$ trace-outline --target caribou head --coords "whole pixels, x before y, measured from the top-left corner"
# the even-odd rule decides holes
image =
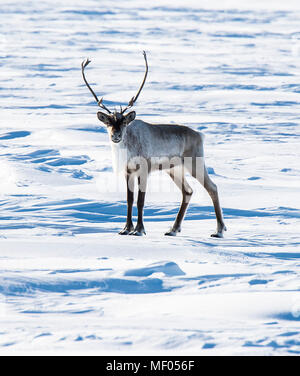
[[[137,100],[142,90],[146,80],[148,72],[148,66],[147,59],[145,51],[143,51],[143,55],[145,60],[146,69],[143,81],[136,95],[132,97],[128,104],[123,110],[120,105],[120,111],[110,111],[103,103],[103,97],[99,100],[97,96],[87,81],[85,75],[84,70],[91,61],[88,59],[82,62],[82,73],[83,79],[86,85],[94,97],[97,103],[100,108],[106,111],[106,112],[99,111],[97,114],[98,119],[106,125],[111,139],[115,143],[119,143],[122,139],[123,132],[126,126],[132,122],[135,119],[136,115],[135,111],[132,111],[127,114],[124,113],[132,107]]]

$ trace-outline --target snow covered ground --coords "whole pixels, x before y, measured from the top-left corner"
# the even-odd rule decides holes
[[[0,182],[0,354],[114,354],[285,355],[300,354],[300,182],[299,178],[300,48],[300,6],[298,1],[216,1],[120,1],[73,0],[59,1],[1,0],[0,11]],[[195,193],[180,236],[172,238],[162,236],[172,223],[179,205],[180,194],[163,175],[153,175],[146,201],[145,220],[147,236],[142,238],[117,236],[126,218],[125,186],[112,172],[110,148],[106,131],[96,118],[97,106],[81,80],[80,63],[86,57],[93,59],[87,74],[96,91],[110,108],[126,103],[136,92],[144,73],[142,50],[147,50],[150,69],[148,80],[135,108],[140,118],[146,121],[183,123],[206,134],[206,159],[212,178],[218,185],[228,231],[222,240],[209,238],[215,227],[215,218],[209,197],[196,182],[191,180]]]

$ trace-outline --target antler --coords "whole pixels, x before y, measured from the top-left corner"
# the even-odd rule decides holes
[[[103,99],[102,97],[100,100],[99,100],[97,96],[88,83],[85,76],[84,69],[88,66],[91,61],[92,60],[87,59],[83,61],[81,65],[82,67],[82,73],[83,79],[86,85],[94,97],[96,101],[99,106],[100,107],[105,110],[109,113],[111,113],[111,111],[102,103]]]
[[[138,98],[141,92],[146,81],[146,80],[148,73],[148,65],[146,53],[147,52],[143,51],[143,55],[145,60],[146,70],[144,78],[142,83],[136,95],[137,96],[132,97],[127,106],[121,113],[123,114],[124,113],[130,108],[132,107]]]

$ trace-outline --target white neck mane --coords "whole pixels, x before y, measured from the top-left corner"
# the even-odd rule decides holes
[[[117,144],[111,141],[110,142],[112,153],[112,160],[113,168],[114,172],[118,175],[120,174],[124,174],[127,163],[127,153],[128,155],[127,149],[123,141]]]

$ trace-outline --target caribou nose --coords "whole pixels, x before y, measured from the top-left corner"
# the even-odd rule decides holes
[[[119,143],[121,140],[121,136],[119,135],[113,135],[112,137],[112,141],[116,143]]]

